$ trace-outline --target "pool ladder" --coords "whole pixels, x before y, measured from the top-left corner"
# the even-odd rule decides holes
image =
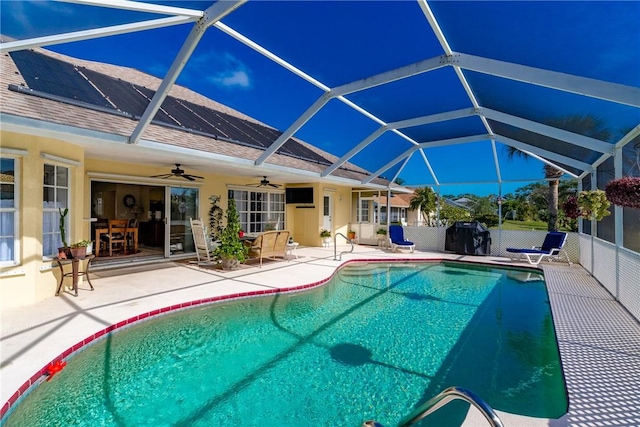
[[[459,387],[449,387],[417,408],[400,422],[398,426],[401,427],[411,426],[434,412],[454,400],[464,400],[479,410],[492,427],[503,427],[503,424],[493,409],[481,398],[469,390]],[[383,427],[382,425],[374,421],[365,421],[362,427]]]
[[[334,260],[338,260],[341,261],[341,257],[343,253],[352,253],[354,250],[354,246],[352,240],[346,237],[344,234],[340,233],[336,233],[334,236],[333,240],[334,252]],[[339,255],[339,260],[337,257],[337,249],[336,240],[338,235],[343,237],[349,242],[351,246],[351,250],[349,251],[341,251]]]

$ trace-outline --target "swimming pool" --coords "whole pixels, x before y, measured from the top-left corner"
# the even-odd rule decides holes
[[[373,264],[353,264],[341,269],[332,282],[307,292],[225,303],[169,314],[111,335],[69,359],[66,369],[28,394],[9,417],[5,425],[264,425],[268,426],[309,425],[359,425],[364,419],[375,419],[385,425],[394,425],[414,407],[452,384],[471,389],[498,410],[552,419],[566,413],[567,401],[546,289],[541,277],[535,273],[453,263]]]

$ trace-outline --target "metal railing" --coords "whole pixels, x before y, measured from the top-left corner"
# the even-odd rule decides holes
[[[417,408],[410,414],[400,421],[398,427],[404,427],[413,425],[454,400],[462,400],[467,402],[479,410],[492,427],[503,427],[502,422],[492,408],[481,398],[472,392],[460,387],[449,387]],[[383,427],[382,425],[374,421],[365,421],[362,426]]]
[[[340,233],[336,233],[334,236],[333,240],[334,252],[334,260],[337,260],[341,261],[341,257],[343,253],[352,253],[354,250],[354,246],[352,240],[346,237],[344,234]],[[347,240],[347,242],[349,242],[351,246],[351,250],[349,251],[341,251],[339,255],[340,257],[338,260],[337,256],[337,246],[336,242],[337,236],[341,236]]]

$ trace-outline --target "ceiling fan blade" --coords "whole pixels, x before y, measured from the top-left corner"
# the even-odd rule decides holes
[[[176,176],[182,177],[186,179],[191,181],[195,181],[195,178],[190,175],[184,174],[180,174]]]
[[[274,184],[268,183],[270,184],[266,184],[269,186],[274,188],[278,188],[281,186],[278,184]]]
[[[202,179],[204,179],[204,177],[200,176],[198,176],[190,174],[185,174],[193,178]]]

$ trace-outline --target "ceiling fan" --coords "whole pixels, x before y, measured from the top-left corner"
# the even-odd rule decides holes
[[[266,176],[263,176],[263,179],[258,183],[253,184],[249,184],[249,186],[258,187],[267,187],[267,186],[275,188],[279,188],[282,186],[278,184],[271,184],[269,180],[268,181]]]
[[[180,164],[175,164],[176,168],[171,170],[171,173],[157,175],[149,176],[152,178],[159,178],[164,179],[172,177],[181,177],[191,181],[195,181],[197,179],[204,179],[203,177],[189,174],[186,174],[184,170],[180,168]]]

